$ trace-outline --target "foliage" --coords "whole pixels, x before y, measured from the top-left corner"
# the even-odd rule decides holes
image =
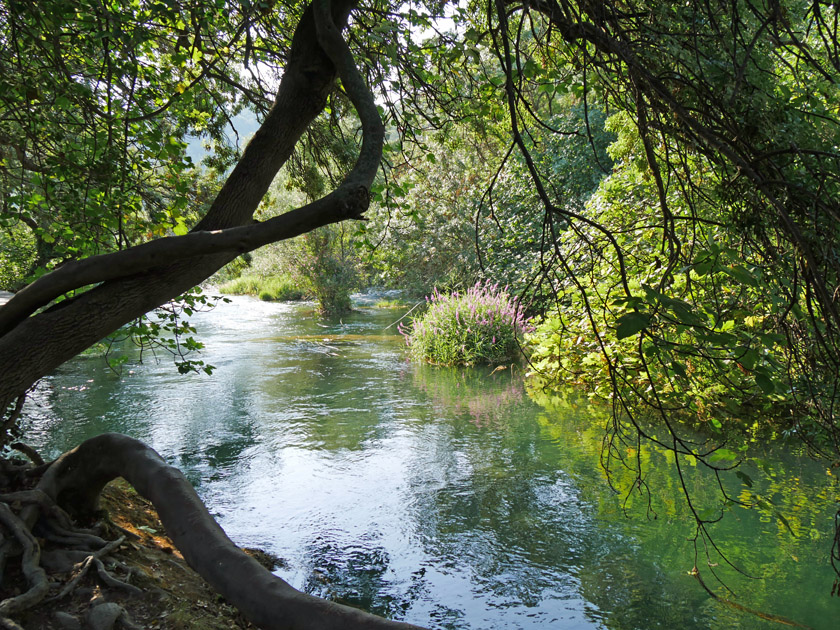
[[[326,315],[334,315],[349,311],[351,307],[350,293],[357,285],[358,277],[353,253],[347,244],[345,234],[341,228],[327,226],[313,231],[299,237],[294,248],[296,255],[291,262],[293,273],[314,296],[318,302],[320,311]]]
[[[364,263],[366,275],[377,285],[405,290],[412,295],[425,295],[436,287],[451,290],[472,285],[481,275],[475,245],[474,217],[484,191],[489,184],[493,166],[487,162],[498,151],[498,144],[492,137],[479,139],[465,124],[449,128],[448,133],[428,134],[423,152],[407,156],[408,162],[395,168],[373,190],[374,206],[370,209],[370,222],[357,226],[355,237]],[[475,151],[473,141],[482,143],[482,151]]]
[[[717,432],[727,418],[749,427],[748,419],[760,411],[766,419],[788,413],[794,401],[786,384],[785,339],[772,329],[783,309],[781,297],[768,292],[762,280],[768,270],[742,262],[755,257],[749,246],[721,225],[691,226],[692,234],[678,228],[677,235],[683,242],[693,238],[693,256],[682,269],[660,279],[662,251],[655,247],[634,247],[633,256],[622,258],[601,230],[609,230],[619,247],[630,247],[633,241],[649,244],[659,212],[645,201],[655,194],[655,183],[645,176],[645,167],[632,162],[635,134],[623,115],[615,115],[609,124],[620,133],[610,152],[620,163],[587,204],[586,215],[600,226],[583,232],[589,247],[579,248],[571,238],[556,247],[563,271],[553,278],[552,286],[559,299],[549,313],[539,321],[529,340],[533,347],[532,368],[544,378],[559,383],[580,383],[601,399],[611,399],[617,391],[628,400],[626,406],[643,414],[644,405],[693,421],[701,421]],[[687,204],[681,192],[675,191],[667,200],[675,211]],[[695,161],[691,167],[700,171],[703,162]]]
[[[457,365],[497,364],[516,360],[520,353],[520,342],[524,334],[531,330],[518,301],[510,296],[507,289],[486,283],[478,283],[463,293],[455,292],[446,295],[435,291],[427,299],[429,307],[421,316],[414,318],[409,326],[400,326],[400,332],[404,335],[411,357],[415,360],[450,366]]]
[[[35,240],[26,229],[20,226],[13,226],[4,231],[0,231],[0,290],[9,290],[13,291],[19,289],[23,283],[22,279],[30,275],[35,265],[37,259],[36,244]]]
[[[553,298],[537,280],[545,273],[543,253],[552,237],[522,156],[505,150],[503,121],[484,120],[480,122],[452,121],[444,130],[423,135],[424,147],[406,153],[407,163],[390,171],[387,186],[375,189],[376,203],[370,212],[370,221],[360,226],[356,235],[368,276],[376,283],[422,295],[435,287],[450,291],[469,286],[481,278],[507,285],[516,296],[527,292],[529,309],[544,308]],[[569,208],[579,212],[612,163],[605,149],[616,136],[604,128],[604,115],[596,109],[585,110],[577,98],[572,95],[557,99],[549,122],[558,133],[534,133],[537,157],[551,178],[554,197]]]
[[[5,43],[0,54],[0,112],[0,226],[25,228],[36,245],[39,274],[59,262],[114,250],[167,233],[184,234],[201,209],[203,193],[186,150],[189,136],[205,135],[219,145],[216,166],[226,170],[232,157],[223,130],[229,120],[225,109],[235,112],[243,103],[233,88],[213,70],[226,62],[236,47],[237,32],[245,15],[218,2],[201,8],[201,19],[193,19],[189,8],[154,2],[109,3],[52,1],[39,3],[9,2],[0,7],[0,35]]]
[[[204,344],[195,338],[196,328],[186,319],[195,313],[212,309],[220,298],[208,296],[200,287],[196,287],[185,294],[122,328],[106,340],[108,344],[106,359],[111,369],[118,373],[128,360],[128,355],[111,351],[122,342],[129,341],[140,348],[140,361],[145,353],[151,353],[156,359],[158,351],[171,355],[179,374],[197,373],[201,372],[210,375],[216,367],[194,357],[204,348]]]
[[[226,294],[241,295],[257,295],[261,300],[272,301],[294,301],[303,299],[306,295],[293,281],[290,276],[276,276],[264,277],[256,275],[243,275],[218,285],[219,291]]]
[[[196,227],[223,242],[233,228],[266,235],[260,224],[249,224],[277,168],[291,163],[290,183],[312,201],[340,182],[359,146],[379,146],[351,115],[350,97],[364,80],[352,73],[352,52],[379,93],[368,109],[388,116],[388,171],[371,187],[378,149],[353,197],[363,202],[313,214],[274,240],[363,214],[368,196],[382,204],[356,238],[361,250],[373,251],[369,274],[386,283],[462,287],[489,276],[532,294],[539,309],[554,302],[540,329],[535,360],[547,377],[584,383],[614,406],[603,454],[608,471],[619,460],[643,488],[645,462],[629,455],[650,440],[673,450],[675,467],[690,457],[720,476],[739,461],[719,440],[699,445],[676,419],[704,417],[712,428],[755,412],[788,415],[787,430],[833,461],[840,457],[840,306],[840,123],[837,116],[840,35],[837,5],[825,2],[714,0],[702,3],[599,2],[451,3],[332,5],[335,15],[353,12],[344,66],[330,59],[306,2],[194,2],[51,0],[0,4],[0,224],[5,245],[10,237],[33,245],[12,250],[11,287],[43,275],[62,290],[31,302],[1,330],[0,412],[13,420],[33,380],[113,330],[207,277],[236,254],[231,248],[193,253],[178,238]],[[288,258],[329,312],[347,308],[357,259],[348,231],[333,227],[300,237]],[[219,176],[237,161],[238,151],[224,136],[229,117],[248,103],[268,119],[262,144],[252,142],[223,188]],[[86,276],[75,263],[107,252],[127,253],[128,261],[148,242],[172,244],[168,255],[126,270],[106,265]],[[187,141],[203,135],[216,145],[203,183],[187,155]],[[160,333],[176,344],[190,332],[178,321],[135,325],[141,338]],[[668,430],[654,437],[638,419],[656,416]],[[447,360],[468,348],[456,325]],[[711,519],[691,509],[705,543]],[[289,93],[274,88],[281,74]],[[840,532],[834,558],[840,571]],[[609,161],[602,151],[614,135]],[[27,369],[5,367],[26,359]],[[270,207],[272,218],[288,208]]]

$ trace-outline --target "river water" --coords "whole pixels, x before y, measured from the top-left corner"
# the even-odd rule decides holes
[[[711,531],[730,561],[752,577],[735,572],[716,554],[695,556],[690,520],[668,454],[644,448],[641,456],[651,470],[652,512],[638,506],[647,500],[611,491],[598,464],[605,412],[572,398],[526,394],[519,370],[453,370],[408,364],[393,323],[403,312],[372,307],[371,299],[359,298],[355,313],[338,320],[321,320],[310,305],[272,303],[239,296],[192,318],[206,347],[201,357],[217,368],[213,375],[179,376],[169,360],[146,359],[115,374],[99,357],[77,357],[43,382],[27,412],[28,438],[51,457],[100,432],[119,431],[144,440],[185,472],[229,535],[240,545],[260,547],[285,559],[277,573],[301,590],[434,628],[668,629],[781,627],[762,617],[713,600],[689,573],[696,562],[707,585],[720,595],[765,614],[781,615],[814,628],[840,628],[840,598],[831,598],[830,540],[840,486],[826,467],[780,448],[753,446],[766,474],[745,467],[753,487],[736,480],[728,490],[746,500],[757,494],[769,500],[765,510],[731,509]],[[699,504],[714,497],[714,480],[687,461],[686,483]],[[718,570],[730,593],[711,574]]]

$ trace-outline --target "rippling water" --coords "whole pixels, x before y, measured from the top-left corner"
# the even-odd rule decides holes
[[[403,313],[361,305],[343,320],[320,320],[310,305],[275,304],[239,297],[193,319],[206,346],[202,358],[217,367],[214,375],[179,376],[170,362],[148,360],[115,376],[99,358],[77,358],[43,383],[27,419],[34,443],[52,456],[102,431],[119,431],[145,440],[188,475],[211,510],[237,544],[261,547],[286,559],[278,574],[302,590],[435,628],[762,628],[777,625],[713,601],[688,574],[695,561],[683,500],[665,454],[649,451],[644,454],[657,472],[653,477],[655,515],[622,511],[622,498],[609,491],[598,465],[601,416],[583,404],[537,405],[524,391],[518,370],[445,370],[407,364],[393,322]],[[763,485],[736,491],[765,493],[788,515],[788,525],[759,511],[734,510],[714,532],[735,563],[765,579],[750,580],[719,566],[740,603],[820,628],[838,628],[840,601],[830,599],[831,573],[828,563],[831,515],[838,498],[838,485],[823,466],[768,450],[774,476]],[[698,498],[712,490],[700,471],[690,470],[687,481]],[[709,585],[728,597],[711,576],[699,559]]]

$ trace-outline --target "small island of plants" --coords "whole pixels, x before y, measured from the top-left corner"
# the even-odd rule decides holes
[[[412,359],[446,366],[486,364],[499,364],[516,360],[520,354],[520,343],[523,337],[531,328],[517,299],[510,296],[506,287],[501,288],[496,284],[480,282],[463,292],[441,293],[436,289],[426,298],[429,304],[427,310],[406,326],[400,325],[400,331],[404,336]]]

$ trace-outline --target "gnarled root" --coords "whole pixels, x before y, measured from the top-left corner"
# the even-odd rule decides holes
[[[3,487],[12,491],[0,493],[0,583],[4,571],[12,559],[18,561],[24,584],[16,585],[14,579],[8,580],[12,593],[0,602],[0,630],[20,630],[21,626],[10,617],[17,617],[43,604],[49,606],[75,589],[92,565],[101,583],[110,588],[116,588],[134,595],[143,593],[139,589],[116,578],[107,570],[103,561],[123,543],[124,537],[110,543],[98,536],[98,531],[78,528],[67,513],[59,507],[53,498],[37,487],[30,487],[38,475],[32,471],[46,470],[37,454],[27,447],[17,449],[27,452],[34,464],[21,463],[8,459],[2,459]],[[59,589],[60,581],[52,581],[48,574],[67,574],[75,569],[75,573],[57,596],[49,597],[50,589]],[[108,619],[98,613],[92,617],[100,630],[109,630]],[[126,612],[119,608],[120,623],[127,628],[134,627]],[[44,544],[54,548],[44,550]],[[109,558],[109,563],[121,564]],[[23,592],[18,592],[17,587],[23,587]],[[55,611],[59,616],[65,613]]]
[[[155,451],[138,440],[119,434],[105,434],[88,440],[60,457],[47,469],[37,487],[70,514],[82,515],[96,512],[100,491],[111,480],[121,476],[154,505],[169,536],[192,567],[230,603],[236,607],[255,625],[268,630],[314,629],[321,630],[350,630],[354,629],[387,630],[417,630],[417,626],[384,619],[359,610],[324,600],[302,593],[268,571],[233,544],[209,513],[183,474],[163,461]]]
[[[41,602],[49,591],[49,583],[45,572],[40,565],[40,547],[30,531],[23,521],[14,514],[7,504],[0,502],[0,523],[14,535],[23,550],[21,565],[26,579],[30,588],[19,596],[7,598],[0,603],[0,616],[4,617],[29,608]]]

